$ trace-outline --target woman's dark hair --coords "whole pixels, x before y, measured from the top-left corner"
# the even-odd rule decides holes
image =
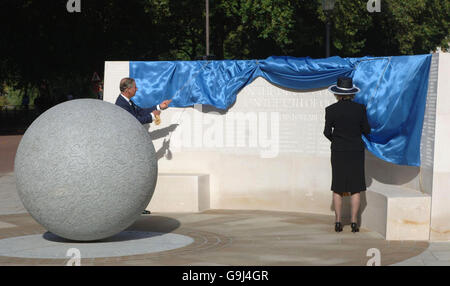
[[[335,96],[338,100],[343,100],[344,98],[344,100],[348,99],[353,100],[355,96],[355,94],[350,94],[344,95],[338,94],[334,94]]]

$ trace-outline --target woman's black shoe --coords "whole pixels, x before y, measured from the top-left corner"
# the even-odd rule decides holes
[[[337,232],[341,232],[343,229],[342,224],[340,222],[336,222],[335,225],[335,231]]]
[[[351,223],[351,226],[352,232],[359,232],[359,229],[357,223]]]

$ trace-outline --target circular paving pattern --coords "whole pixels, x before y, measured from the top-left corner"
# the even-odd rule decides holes
[[[46,258],[61,259],[73,257],[75,252],[73,251],[79,251],[80,258],[118,257],[125,256],[145,254],[171,250],[184,247],[194,242],[192,238],[187,236],[170,233],[144,232],[138,231],[124,231],[110,238],[101,241],[91,242],[74,242],[63,239],[51,233],[47,232],[43,234],[30,235],[8,238],[0,240],[0,256],[27,258]]]

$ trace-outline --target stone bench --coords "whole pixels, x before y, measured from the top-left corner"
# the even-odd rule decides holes
[[[146,209],[152,212],[199,212],[210,208],[210,199],[209,174],[190,174],[160,173],[158,175],[157,184],[152,198]]]
[[[397,186],[383,186],[376,189],[369,189],[365,192],[361,193],[361,227],[377,232],[384,236],[386,240],[429,240],[430,230],[431,200],[431,196],[408,188]]]

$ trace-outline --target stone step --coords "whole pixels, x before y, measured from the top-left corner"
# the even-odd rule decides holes
[[[412,189],[405,188],[400,186],[387,186],[382,188],[370,189],[362,193],[361,200],[361,226],[379,233],[384,236],[386,240],[429,240],[430,232],[431,196]]]
[[[198,212],[206,210],[210,208],[210,197],[209,174],[192,174],[170,173],[159,173],[157,183],[152,199],[146,209],[152,212]]]

